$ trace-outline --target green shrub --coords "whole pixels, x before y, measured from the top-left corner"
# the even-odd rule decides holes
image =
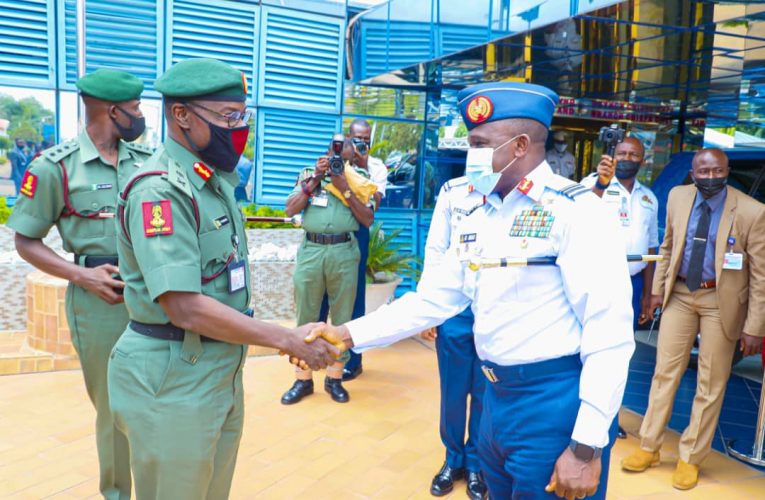
[[[287,217],[286,212],[283,210],[267,206],[258,206],[252,203],[241,208],[245,216],[272,217]],[[295,227],[290,223],[264,222],[246,222],[245,227],[249,229],[291,229]]]
[[[7,201],[5,197],[0,197],[0,224],[5,224],[10,216],[12,209],[7,206]]]
[[[366,269],[366,283],[394,281],[397,276],[410,277],[416,280],[418,276],[418,258],[413,254],[401,251],[404,245],[393,241],[403,231],[400,227],[386,233],[382,231],[382,222],[375,222],[370,229],[369,251]]]

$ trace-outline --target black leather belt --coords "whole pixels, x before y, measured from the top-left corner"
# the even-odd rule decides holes
[[[185,337],[185,330],[169,323],[167,324],[148,324],[132,320],[131,320],[129,325],[131,329],[143,335],[158,339],[176,341],[183,341]],[[219,340],[200,335],[200,339],[204,342],[221,342]]]
[[[306,239],[314,243],[326,245],[329,244],[337,244],[347,242],[351,240],[351,234],[349,233],[330,234],[324,233],[318,233],[306,232]]]
[[[75,264],[80,265],[84,267],[90,268],[94,268],[106,264],[110,264],[116,266],[118,263],[118,258],[116,255],[94,256],[96,255],[84,255],[74,254],[74,260]]]

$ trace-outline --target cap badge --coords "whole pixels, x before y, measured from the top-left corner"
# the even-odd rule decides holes
[[[489,119],[492,115],[494,108],[493,102],[488,97],[481,95],[474,98],[468,103],[467,110],[467,117],[470,122],[476,124],[484,122]]]

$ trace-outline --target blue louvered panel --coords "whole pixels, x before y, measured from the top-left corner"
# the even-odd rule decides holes
[[[101,68],[111,68],[127,71],[143,80],[147,89],[151,90],[160,70],[160,57],[158,20],[162,4],[152,0],[123,0],[116,2],[109,0],[87,0],[86,5],[85,33],[86,45],[86,74]],[[76,0],[65,0],[64,5],[65,27],[64,25],[66,82],[70,84],[77,80]]]
[[[326,153],[333,134],[341,130],[340,116],[315,113],[298,112],[259,108],[257,135],[258,139],[256,159],[256,203],[283,205],[294,186],[298,175],[303,168],[314,165],[317,157]]]
[[[0,83],[15,84],[40,85],[49,84],[53,78],[53,14],[53,0],[20,0],[11,2],[0,2]]]
[[[388,209],[382,208],[375,213],[375,222],[382,222],[383,231],[387,231],[399,228],[403,229],[394,242],[404,245],[400,251],[417,254],[417,239],[418,235],[417,220],[417,213],[413,210]],[[397,289],[396,295],[400,295],[406,291],[412,290],[416,287],[416,283],[412,279],[407,277]]]
[[[251,102],[254,94],[253,86],[258,50],[257,30],[259,10],[257,6],[227,1],[221,2],[190,0],[175,0],[172,5],[172,13],[168,28],[169,51],[168,62],[172,64],[189,58],[202,57],[214,58],[225,62],[245,73],[248,85],[248,97]]]
[[[435,57],[432,45],[431,25],[427,23],[395,22],[390,24],[390,32],[387,23],[380,21],[362,21],[361,59],[362,67],[362,73],[359,79],[366,79],[429,60]]]
[[[258,105],[334,113],[340,113],[342,87],[344,20],[325,16],[302,13],[269,7],[263,7],[258,97]]]
[[[441,24],[439,27],[440,44],[437,45],[437,57],[446,56],[451,55],[464,50],[481,45],[486,43],[488,38],[487,28],[484,26]]]

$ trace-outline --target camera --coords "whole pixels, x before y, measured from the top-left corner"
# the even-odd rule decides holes
[[[359,138],[352,138],[352,141],[358,153],[363,156],[368,154],[369,150],[369,146],[367,142]]]
[[[344,162],[342,155],[345,139],[342,134],[335,134],[332,139],[330,149],[331,154],[329,158],[329,174],[335,176],[342,175],[344,171]]]
[[[614,155],[617,144],[621,143],[625,138],[625,130],[620,128],[617,124],[613,124],[609,127],[601,127],[599,134],[599,141],[603,143],[606,149],[606,155],[613,157]]]

